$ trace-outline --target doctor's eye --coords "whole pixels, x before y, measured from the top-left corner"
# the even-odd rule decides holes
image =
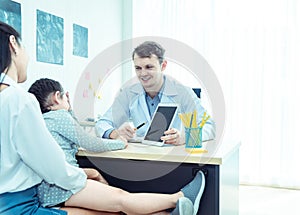
[[[135,70],[137,71],[141,70],[141,67],[137,66],[135,66]]]
[[[147,65],[146,68],[147,69],[149,70],[154,69],[154,66],[152,65]]]

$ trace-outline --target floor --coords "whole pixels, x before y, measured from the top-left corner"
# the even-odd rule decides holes
[[[241,185],[239,190],[240,200],[239,204],[240,211],[239,215],[300,215],[300,190],[280,189],[275,188],[263,187],[251,186]]]

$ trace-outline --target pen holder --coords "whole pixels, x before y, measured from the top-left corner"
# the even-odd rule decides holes
[[[198,148],[202,148],[202,127],[190,128],[185,127],[185,148],[190,149]]]

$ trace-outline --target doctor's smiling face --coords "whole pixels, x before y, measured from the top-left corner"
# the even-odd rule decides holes
[[[167,61],[163,60],[161,64],[157,56],[152,54],[150,57],[140,57],[139,55],[135,54],[133,58],[135,69],[136,74],[140,82],[145,90],[149,96],[153,97],[158,94],[163,84],[163,73],[161,73],[165,70],[167,63]]]

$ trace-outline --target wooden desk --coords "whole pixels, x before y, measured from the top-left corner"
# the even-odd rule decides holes
[[[151,192],[174,193],[190,181],[198,170],[202,170],[205,174],[206,178],[206,186],[202,198],[198,214],[205,215],[238,215],[239,204],[238,202],[239,196],[238,192],[239,180],[239,151],[240,141],[224,141],[218,146],[213,140],[203,143],[203,147],[207,149],[208,153],[195,154],[186,152],[184,146],[177,146],[161,147],[149,146],[131,142],[125,150],[101,153],[88,153],[84,151],[80,151],[77,157],[80,167],[92,167],[97,169],[101,172],[111,185],[122,188],[131,192]]]

